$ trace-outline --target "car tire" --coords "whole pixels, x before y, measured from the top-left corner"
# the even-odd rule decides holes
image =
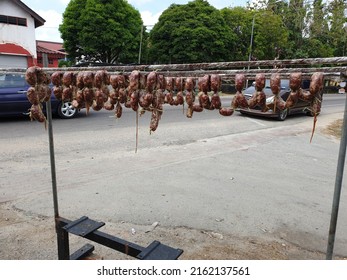
[[[72,103],[73,102],[60,102],[57,108],[57,113],[60,118],[65,119],[70,119],[75,117],[78,113],[78,109],[73,106]]]
[[[288,114],[288,110],[287,108],[285,109],[280,111],[279,116],[278,114],[278,119],[279,121],[283,121],[287,118]]]

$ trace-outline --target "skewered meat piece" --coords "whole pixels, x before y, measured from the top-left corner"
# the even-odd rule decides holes
[[[37,91],[40,102],[46,102],[50,100],[51,96],[51,91],[50,87],[46,84],[38,84],[36,87],[36,91]]]
[[[235,110],[231,107],[222,107],[222,106],[219,94],[221,88],[221,84],[222,82],[221,77],[217,74],[212,74],[210,78],[211,90],[213,91],[213,95],[211,99],[211,103],[214,108],[219,110],[220,115],[225,116],[229,116],[233,115],[234,111]]]
[[[31,120],[36,120],[42,123],[44,123],[45,128],[47,128],[47,121],[45,115],[44,116],[42,109],[42,105],[40,104],[36,104],[38,105],[32,105],[29,112],[29,116]]]
[[[38,67],[36,66],[31,66],[33,67],[29,67],[26,71],[25,78],[28,84],[34,87],[35,87],[38,81],[37,80],[37,73]]]
[[[96,89],[95,93],[95,97],[93,101],[92,106],[93,110],[98,111],[100,111],[104,106],[104,94],[101,89]]]
[[[219,113],[223,116],[229,116],[233,115],[234,111],[233,108],[229,107],[227,107],[219,109]]]
[[[317,117],[320,113],[321,109],[322,97],[322,93],[324,77],[322,73],[317,73],[312,74],[311,80],[310,87],[309,89],[310,93],[313,97],[310,110],[311,110],[311,113],[314,118],[313,126],[310,141],[311,143],[312,141],[315,130],[317,119]]]
[[[129,77],[128,96],[128,98],[127,105],[128,103],[133,110],[133,111],[137,111],[139,106],[139,101],[140,81],[140,72],[136,70],[133,70]]]
[[[184,105],[184,98],[183,91],[184,87],[183,82],[183,78],[179,77],[178,76],[175,80],[175,88],[177,92],[176,95],[176,97],[174,101],[174,105]]]
[[[199,78],[198,81],[198,88],[199,92],[198,94],[200,107],[203,109],[214,109],[211,105],[211,101],[209,96],[208,93],[210,90],[210,75],[204,75],[204,76]]]
[[[242,92],[243,89],[245,85],[245,76],[242,74],[236,74],[235,79],[235,87],[237,92],[236,93],[232,100],[232,107],[234,110],[238,108],[248,108],[248,103],[245,97]]]
[[[49,74],[48,74],[42,70],[42,68],[37,67],[36,70],[37,80],[37,84],[43,84],[48,85],[50,83],[50,79]]]
[[[61,86],[62,82],[62,76],[63,76],[62,72],[58,71],[54,72],[51,76],[51,80],[53,85],[58,87]]]
[[[255,87],[256,91],[253,95],[248,101],[249,108],[253,109],[257,107],[259,107],[260,108],[262,112],[265,112],[267,110],[266,103],[266,96],[263,90],[265,86],[265,80],[266,82],[265,75],[263,74],[257,74],[255,80]]]
[[[301,88],[302,78],[302,74],[300,73],[291,73],[290,76],[289,86],[291,90],[291,92],[288,97],[286,101],[286,108],[290,108],[294,106],[297,102],[299,97],[299,92]]]
[[[62,79],[63,86],[62,99],[64,101],[72,101],[73,99],[73,86],[74,74],[75,73],[67,71],[69,72],[64,72]]]
[[[139,106],[143,107],[144,98],[146,94],[147,75],[142,73],[141,73],[140,77],[139,86],[139,102],[138,100]]]
[[[323,78],[323,74],[318,72],[316,73],[314,73],[311,77],[310,87],[308,91],[306,90],[300,89],[299,94],[299,99],[306,101],[315,101],[313,100],[317,92],[318,93],[321,89],[320,87],[324,86],[321,83]]]
[[[160,119],[163,113],[163,105],[165,101],[165,96],[164,92],[166,87],[166,80],[163,75],[158,75],[157,79],[157,83],[155,97],[152,103],[155,109],[157,109],[159,113],[159,119]]]
[[[111,75],[110,78],[110,83],[114,91],[111,92],[110,95],[111,98],[113,103],[116,104],[116,102],[120,101],[122,104],[125,103],[127,98],[126,93],[126,79],[124,75],[117,74],[119,75]]]
[[[100,70],[95,73],[94,78],[94,82],[93,84],[95,88],[94,91],[94,99],[92,102],[92,108],[96,111],[100,111],[104,106],[108,99],[109,91],[107,87],[110,82],[108,74],[106,70]]]
[[[165,96],[164,91],[166,87],[166,81],[163,75],[158,75],[157,78],[156,90],[154,94],[153,95],[152,107],[150,109],[152,112],[150,126],[150,132],[154,132],[157,128],[159,124],[159,122],[163,113],[163,105],[165,100]]]
[[[194,90],[195,84],[195,82],[193,78],[187,78],[185,82],[186,98],[186,102],[188,106],[186,116],[191,119],[194,111],[193,109],[195,98]]]
[[[282,110],[284,110],[286,105],[285,102],[280,95],[281,85],[281,79],[279,74],[277,73],[273,73],[270,79],[270,85],[273,95],[274,93],[274,98],[273,103],[269,104],[267,107],[275,112],[276,112],[277,109]]]
[[[90,71],[85,71],[83,74],[83,81],[84,87],[82,90],[83,98],[85,105],[87,114],[89,113],[89,109],[93,106],[93,102],[95,98],[94,85],[94,73]]]
[[[220,109],[222,105],[220,97],[218,93],[213,93],[212,97],[211,98],[211,108],[219,110]]]
[[[35,87],[31,86],[27,91],[27,97],[30,103],[34,105],[38,105],[40,102],[39,97],[35,89]]]
[[[175,81],[173,77],[166,77],[166,90],[165,99],[165,103],[172,105],[174,105],[174,99],[173,94]]]
[[[221,77],[217,74],[212,74],[210,78],[210,81],[211,89],[214,93],[218,93],[220,91],[221,87],[221,81],[222,83]]]
[[[53,92],[55,96],[58,100],[61,100],[62,98],[63,89],[62,84],[62,79],[63,73],[59,71],[56,71],[58,72],[54,72],[51,76],[51,80],[53,85]]]
[[[157,84],[157,73],[153,71],[147,75],[146,83],[146,87],[143,93],[141,94],[139,102],[140,106],[145,110],[149,110],[149,107],[152,105],[154,97],[154,91]],[[144,84],[144,82],[141,83]]]

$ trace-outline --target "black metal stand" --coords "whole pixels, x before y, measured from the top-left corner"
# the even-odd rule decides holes
[[[79,219],[72,221],[62,218],[56,219],[56,227],[58,239],[58,256],[60,260],[76,260],[81,259],[89,255],[94,250],[94,246],[90,244],[85,245],[74,253],[70,255],[69,244],[69,234],[73,234],[87,239],[125,254],[140,260],[176,260],[184,252],[180,249],[176,249],[163,244],[158,241],[154,241],[146,248],[122,239],[116,237],[100,231],[99,228],[106,224],[92,220],[85,216],[84,216]]]
[[[53,199],[58,248],[58,260],[75,260],[84,258],[94,251],[94,246],[90,244],[85,245],[74,253],[70,255],[69,240],[69,234],[73,234],[92,241],[120,252],[140,260],[177,260],[184,250],[172,248],[157,241],[153,241],[148,247],[143,247],[100,231],[99,230],[105,223],[96,221],[84,216],[74,221],[73,221],[60,217],[58,209],[58,201],[55,163],[53,133],[51,104],[49,100],[46,104],[48,123],[48,129],[51,167]]]

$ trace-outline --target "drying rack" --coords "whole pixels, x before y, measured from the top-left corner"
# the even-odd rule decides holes
[[[55,222],[55,227],[57,235],[58,253],[58,260],[75,260],[82,259],[89,255],[94,251],[95,247],[88,243],[74,253],[70,254],[69,234],[73,234],[97,243],[140,260],[175,260],[179,258],[183,252],[183,250],[170,247],[158,241],[154,241],[146,247],[143,247],[139,245],[106,233],[99,230],[106,223],[94,220],[93,220],[86,216],[83,216],[75,220],[70,220],[59,216],[57,182],[56,177],[55,158],[53,132],[51,102],[47,101],[46,106],[48,125],[49,147],[52,182],[53,199]]]

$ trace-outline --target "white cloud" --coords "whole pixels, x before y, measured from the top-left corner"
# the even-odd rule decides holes
[[[154,14],[152,12],[148,11],[145,11],[141,12],[141,17],[144,23],[144,25],[148,26],[151,25],[155,25],[158,21],[159,18],[162,13],[163,12],[161,12]]]
[[[71,1],[69,0],[60,0],[60,1],[64,6],[68,6],[66,5]]]
[[[62,14],[59,13],[53,10],[41,10],[37,11],[40,16],[46,20],[45,24],[43,26],[36,29],[36,39],[39,40],[51,41],[58,42],[62,42],[58,28],[59,26],[62,22]]]
[[[226,7],[226,1],[224,0],[211,0],[207,1],[210,2],[208,3],[218,9],[221,9]],[[230,4],[231,6],[231,3]]]
[[[128,0],[128,3],[132,5],[137,4],[135,5],[141,6],[145,4],[153,2],[153,0]]]

